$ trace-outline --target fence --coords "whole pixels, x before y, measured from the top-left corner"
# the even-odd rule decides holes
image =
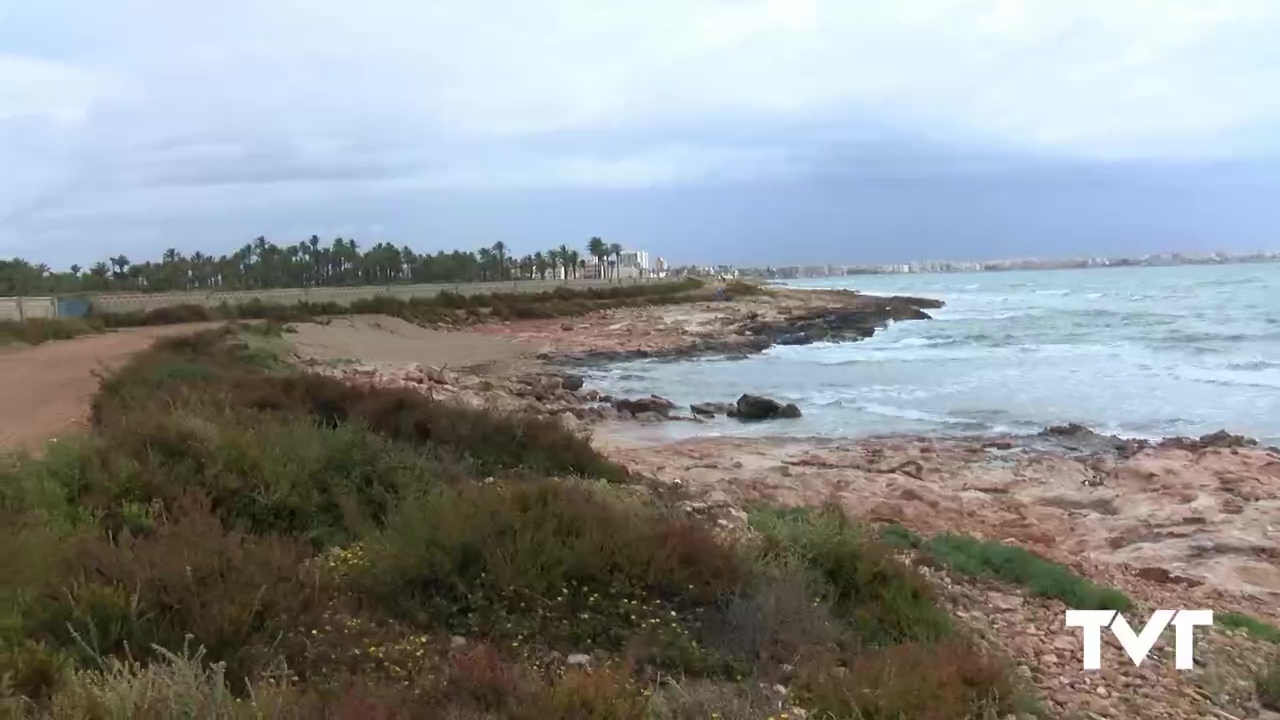
[[[22,321],[37,318],[53,318],[58,316],[58,301],[52,297],[0,297],[0,321]]]
[[[198,305],[212,308],[223,304],[238,305],[258,300],[265,303],[289,305],[304,302],[333,302],[345,305],[357,300],[385,296],[407,299],[418,297],[432,297],[446,291],[467,295],[498,293],[530,293],[547,292],[559,287],[578,289],[613,287],[668,282],[670,280],[655,278],[623,278],[619,280],[525,280],[477,283],[447,283],[404,285],[306,288],[250,291],[186,292],[143,294],[119,294],[88,296],[86,301],[95,313],[115,313],[145,311],[180,305]]]

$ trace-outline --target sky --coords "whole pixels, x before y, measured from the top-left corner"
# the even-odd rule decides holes
[[[420,251],[487,246],[501,240],[519,254],[597,236],[678,262],[764,264],[1140,254],[1165,250],[1280,251],[1280,2],[1271,0],[925,0],[891,3],[854,0],[304,0],[0,0],[0,257],[15,255],[61,268],[124,253],[137,262],[169,249],[225,253],[260,235],[284,243],[318,235],[407,244]]]

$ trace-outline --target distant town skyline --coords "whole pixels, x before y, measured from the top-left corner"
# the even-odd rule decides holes
[[[1221,264],[1260,262],[1280,262],[1280,252],[1233,253],[1193,253],[1168,252],[1133,257],[1047,258],[1020,258],[974,261],[950,260],[928,260],[905,263],[873,264],[774,265],[739,269],[749,274],[785,278],[822,277],[863,274],[896,274],[1087,268]]]

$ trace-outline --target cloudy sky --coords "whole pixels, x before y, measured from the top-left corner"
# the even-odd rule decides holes
[[[316,234],[409,244],[420,250],[474,247],[502,240],[521,253],[599,235],[679,261],[836,262],[1133,253],[1167,249],[1280,249],[1280,2],[1273,0],[644,0],[112,0],[0,0],[0,252],[63,267],[122,252],[139,261],[167,248],[226,252],[261,234],[283,242]]]

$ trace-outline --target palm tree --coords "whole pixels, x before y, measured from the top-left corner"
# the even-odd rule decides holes
[[[587,250],[590,256],[596,259],[601,266],[603,274],[604,266],[604,260],[609,252],[609,246],[603,239],[597,236],[590,239],[587,245]]]
[[[617,269],[620,265],[620,256],[623,249],[621,245],[617,243],[613,243],[608,246],[608,254],[614,258],[613,266],[615,278],[617,274]]]
[[[81,272],[82,268],[79,264],[74,264],[69,267],[70,273],[74,276],[79,277]]]
[[[499,279],[503,279],[506,265],[506,253],[507,247],[504,242],[498,241],[492,246],[491,250],[496,256],[497,263],[499,270]]]
[[[116,280],[123,281],[126,277],[126,270],[132,263],[124,254],[114,257],[108,259],[114,270],[113,274]]]
[[[577,265],[577,255],[576,251],[572,251],[567,245],[562,244],[558,249],[560,260],[565,272],[565,279],[567,280],[572,276],[572,271]]]
[[[476,254],[478,260],[480,265],[480,272],[482,281],[487,281],[489,278],[489,271],[493,263],[496,256],[492,249],[488,248],[481,248]]]
[[[559,249],[552,249],[546,253],[547,260],[550,266],[558,270],[563,269],[565,262]]]
[[[579,277],[579,270],[585,268],[585,261],[581,259],[580,254],[575,250],[570,250],[568,253],[568,261],[574,271],[574,277]]]

